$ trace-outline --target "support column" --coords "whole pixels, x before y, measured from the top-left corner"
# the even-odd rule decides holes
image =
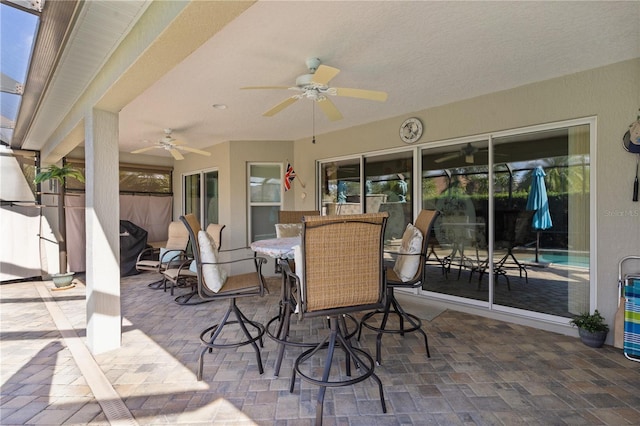
[[[119,163],[118,140],[118,114],[92,108],[85,116],[86,242],[86,288],[87,345],[94,355],[120,347],[121,341],[120,277],[119,202]]]

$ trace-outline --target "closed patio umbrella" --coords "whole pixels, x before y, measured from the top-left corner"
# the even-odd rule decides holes
[[[540,165],[533,170],[533,176],[527,202],[526,209],[530,211],[535,211],[532,221],[532,228],[537,231],[535,261],[538,262],[539,236],[539,231],[548,229],[552,227],[552,222],[549,210],[548,199],[544,178],[546,174]]]

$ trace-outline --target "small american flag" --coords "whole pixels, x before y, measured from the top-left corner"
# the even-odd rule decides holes
[[[290,163],[288,163],[284,179],[284,183],[285,191],[287,191],[291,189],[291,187],[292,183],[296,176],[296,174],[293,168]]]

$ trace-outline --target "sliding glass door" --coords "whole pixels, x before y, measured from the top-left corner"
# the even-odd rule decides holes
[[[219,197],[218,188],[218,171],[215,170],[192,173],[183,177],[184,199],[184,214],[193,214],[198,218],[204,230],[209,223],[219,223],[218,208]]]
[[[419,198],[418,207],[440,211],[429,241],[427,276],[420,293],[434,297],[485,308],[555,321],[589,310],[595,292],[591,283],[590,190],[592,176],[590,169],[594,119],[583,119],[555,125],[545,125],[426,145],[416,149],[362,155],[340,160],[329,160],[319,163],[320,199],[323,215],[386,211],[390,214],[385,235],[385,244],[390,248],[400,239],[406,224],[414,221],[414,199]],[[414,170],[419,170],[420,178],[414,180]]]
[[[542,127],[533,131],[511,132],[476,140],[468,140],[422,151],[422,173],[421,186],[423,207],[441,211],[431,240],[427,279],[422,290],[444,298],[488,307],[495,310],[535,312],[538,316],[548,315],[567,318],[590,309],[590,281],[590,123],[581,124],[559,127]]]
[[[423,290],[469,299],[488,302],[489,294],[486,276],[483,283],[477,280],[488,260],[488,246],[487,233],[488,229],[489,159],[489,145],[487,140],[474,140],[446,147],[424,150],[422,156],[422,208],[439,210],[440,214],[434,226],[434,232],[429,244],[428,279],[423,285]]]

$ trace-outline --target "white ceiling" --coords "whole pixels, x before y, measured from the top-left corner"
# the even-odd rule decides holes
[[[340,69],[341,73],[330,82],[335,86],[387,91],[389,96],[385,103],[349,98],[331,98],[345,117],[340,121],[330,123],[316,107],[315,133],[319,134],[392,117],[401,117],[416,111],[626,60],[640,56],[640,2],[514,2],[348,1],[259,1],[124,108],[120,112],[120,150],[127,152],[147,146],[163,136],[162,128],[175,128],[174,136],[197,149],[232,140],[295,140],[312,135],[313,101],[302,99],[273,117],[263,117],[262,113],[294,93],[284,90],[240,90],[242,86],[271,85],[293,86],[297,76],[306,73],[305,59],[318,56],[323,63]],[[212,104],[226,104],[227,110],[214,109]],[[153,150],[149,154],[168,155],[164,150]]]

